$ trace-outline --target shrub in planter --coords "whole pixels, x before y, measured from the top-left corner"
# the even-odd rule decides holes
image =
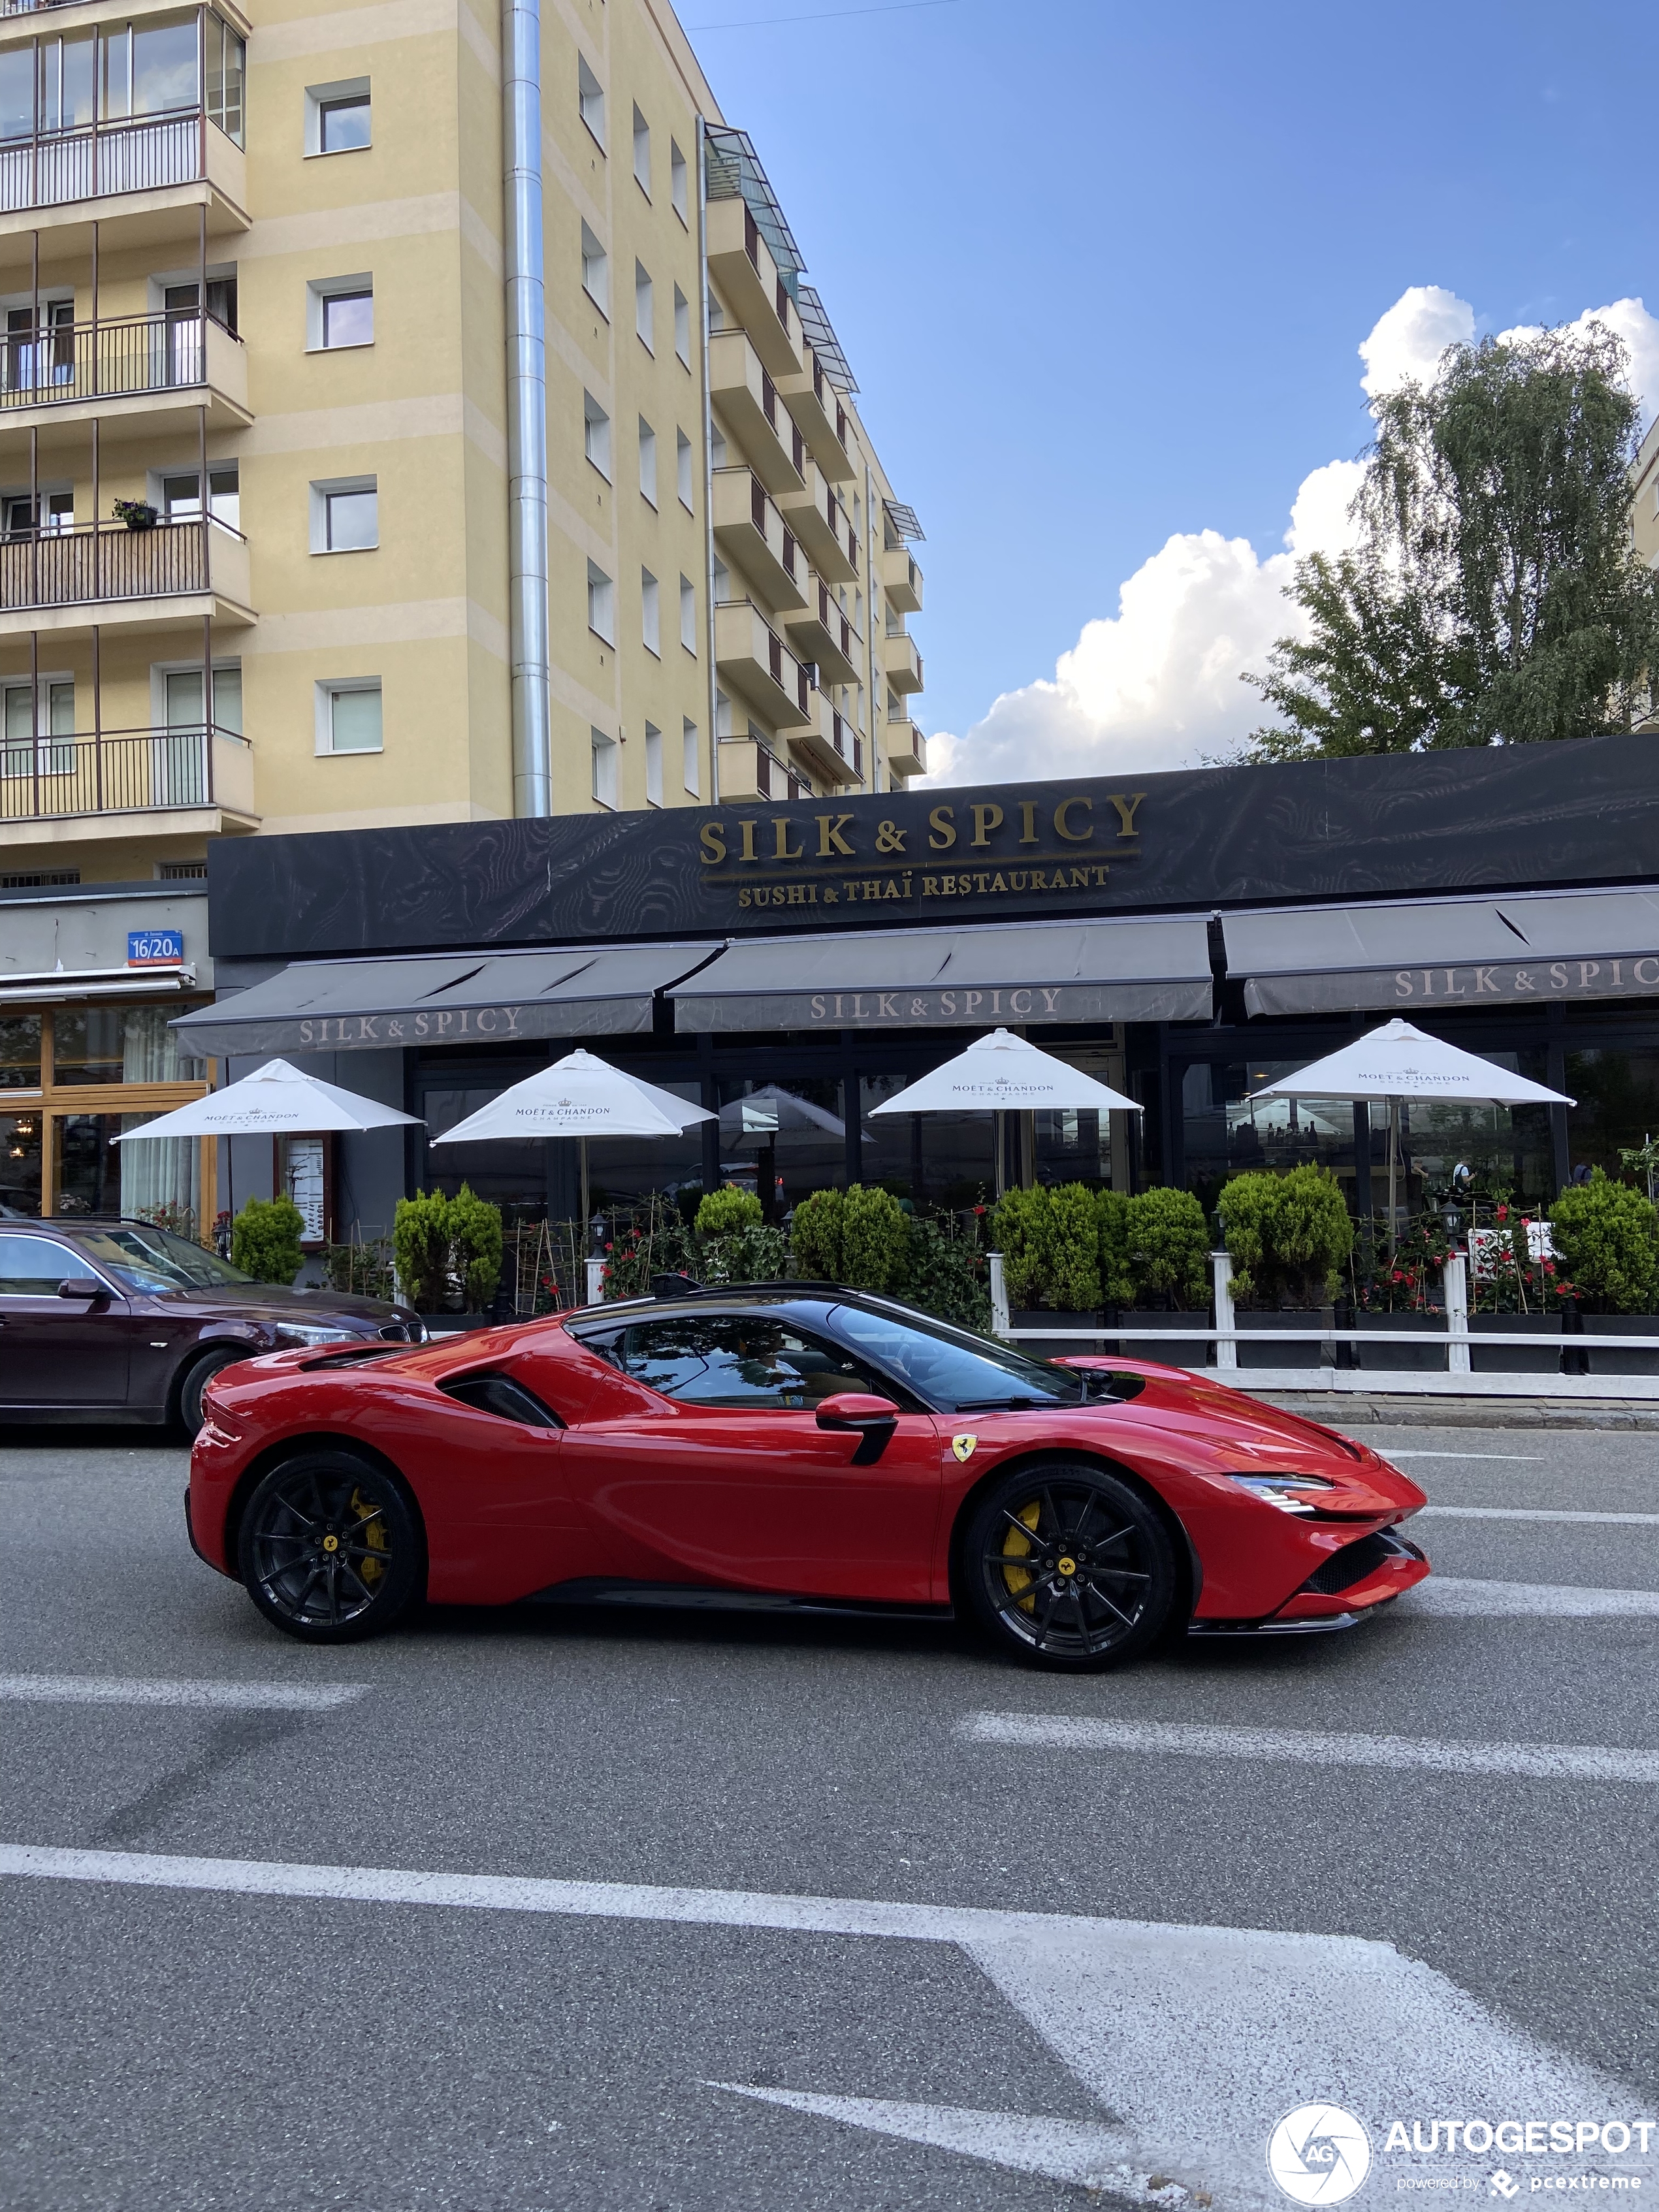
[[[1280,1175],[1255,1170],[1231,1178],[1220,1193],[1218,1207],[1234,1270],[1235,1297],[1243,1304],[1310,1310],[1328,1305],[1339,1292],[1338,1272],[1348,1261],[1353,1249],[1354,1229],[1338,1180],[1327,1170],[1309,1164]]]
[[[756,1195],[731,1184],[703,1195],[697,1207],[695,1225],[699,1235],[719,1237],[750,1224],[760,1224],[763,1217],[760,1200]]]
[[[846,1191],[842,1215],[842,1262],[846,1272],[842,1279],[849,1286],[881,1293],[897,1288],[907,1271],[910,1227],[900,1202],[891,1193],[878,1187],[854,1184]]]
[[[474,1195],[465,1182],[449,1206],[450,1268],[462,1281],[464,1310],[475,1312],[487,1310],[494,1297],[501,1277],[503,1242],[501,1216],[499,1207]]]
[[[988,1332],[991,1317],[988,1269],[975,1237],[961,1230],[952,1217],[918,1218],[910,1223],[908,1272],[902,1294],[911,1303],[942,1320],[963,1327]]]
[[[476,1196],[465,1183],[453,1200],[436,1192],[399,1200],[395,1212],[392,1239],[399,1277],[407,1297],[418,1311],[434,1313],[447,1310],[483,1311],[493,1297],[500,1278],[503,1241],[500,1209]]]
[[[1096,1194],[1080,1183],[1052,1188],[1042,1186],[1006,1193],[993,1214],[992,1242],[1003,1254],[1005,1282],[1011,1308],[1094,1314],[1101,1304],[1100,1230]]]
[[[1105,1308],[1127,1308],[1133,1304],[1135,1297],[1133,1267],[1133,1200],[1127,1193],[1104,1188],[1096,1194],[1101,1298]]]
[[[1160,1303],[1166,1310],[1206,1310],[1210,1295],[1208,1232],[1202,1206],[1191,1192],[1158,1187],[1137,1194],[1127,1201],[1126,1221],[1133,1302],[1138,1308]]]
[[[262,1283],[291,1287],[302,1263],[301,1241],[304,1227],[303,1217],[291,1199],[284,1194],[269,1201],[250,1199],[236,1217],[232,1228],[231,1263]]]
[[[843,1237],[845,1194],[838,1189],[824,1188],[812,1193],[795,1207],[791,1224],[791,1239],[795,1266],[804,1276],[835,1282],[843,1281]]]
[[[781,1280],[786,1272],[788,1248],[784,1231],[764,1222],[749,1222],[724,1235],[703,1240],[700,1278],[711,1285]]]
[[[440,1311],[449,1300],[448,1267],[447,1200],[441,1193],[416,1193],[413,1198],[399,1200],[395,1210],[392,1242],[398,1277],[406,1298],[419,1312]]]
[[[1597,1168],[1588,1183],[1568,1189],[1553,1204],[1548,1215],[1553,1242],[1563,1269],[1580,1300],[1590,1313],[1652,1313],[1659,1304],[1659,1213],[1646,1195],[1627,1185],[1613,1182]]]

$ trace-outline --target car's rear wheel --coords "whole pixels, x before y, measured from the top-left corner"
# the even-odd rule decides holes
[[[959,1576],[969,1611],[1000,1645],[1031,1664],[1080,1672],[1120,1664],[1148,1648],[1167,1622],[1177,1589],[1175,1556],[1168,1533],[1153,1507],[1131,1486],[1102,1468],[1081,1463],[1047,1463],[1013,1472],[986,1492],[963,1533]]]
[[[254,1604],[272,1623],[301,1641],[331,1644],[360,1639],[387,1631],[407,1612],[424,1583],[424,1549],[416,1511],[398,1482],[371,1462],[343,1450],[319,1448],[287,1460],[262,1479],[242,1515],[238,1540],[238,1570]]]
[[[179,1384],[176,1402],[177,1420],[187,1437],[193,1441],[204,1422],[203,1395],[208,1383],[222,1370],[252,1356],[251,1351],[221,1346],[199,1357],[185,1371]]]

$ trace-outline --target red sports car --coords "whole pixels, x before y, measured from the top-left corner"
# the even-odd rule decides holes
[[[1101,1358],[1042,1363],[890,1300],[820,1284],[697,1291],[580,1310],[424,1346],[283,1351],[225,1370],[209,1384],[186,1502],[192,1543],[280,1628],[313,1643],[360,1638],[389,1627],[417,1602],[599,1601],[967,1615],[1016,1656],[1057,1668],[1093,1668],[1129,1659],[1168,1630],[1210,1634],[1331,1629],[1352,1624],[1425,1576],[1427,1559],[1397,1532],[1425,1494],[1368,1447],[1173,1367]]]

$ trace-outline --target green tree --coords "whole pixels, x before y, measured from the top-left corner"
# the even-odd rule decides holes
[[[1641,422],[1625,383],[1626,347],[1603,325],[1555,329],[1449,349],[1427,387],[1409,382],[1373,401],[1376,429],[1354,512],[1361,536],[1353,553],[1304,559],[1287,594],[1306,617],[1304,635],[1278,641],[1265,675],[1251,675],[1279,719],[1254,735],[1254,757],[1268,760],[1565,738],[1630,728],[1650,707],[1649,670],[1659,663],[1659,582],[1632,548],[1632,460]]]
[[[283,1194],[270,1201],[250,1199],[232,1224],[232,1263],[258,1281],[286,1287],[292,1285],[302,1262],[303,1217],[291,1198]]]

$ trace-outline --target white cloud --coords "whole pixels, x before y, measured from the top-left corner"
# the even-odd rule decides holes
[[[1294,498],[1284,550],[1260,558],[1249,541],[1208,530],[1175,534],[1119,587],[1117,614],[1090,620],[1053,675],[1002,695],[964,736],[940,732],[928,738],[929,786],[1178,768],[1227,751],[1261,721],[1261,695],[1238,679],[1264,667],[1273,640],[1297,629],[1299,611],[1282,596],[1297,558],[1315,550],[1341,551],[1352,539],[1346,510],[1363,473],[1358,463],[1334,460],[1305,477]],[[1406,379],[1431,377],[1446,346],[1474,339],[1474,308],[1442,286],[1412,286],[1378,320],[1358,349],[1366,368],[1361,386],[1373,398]],[[1636,298],[1581,315],[1577,328],[1595,319],[1614,329],[1631,349],[1631,383],[1647,413],[1659,404],[1659,323]]]
[[[1629,353],[1628,385],[1640,408],[1642,427],[1646,429],[1659,403],[1659,320],[1647,312],[1640,298],[1626,298],[1602,307],[1584,312],[1569,328],[1582,332],[1592,321],[1602,325],[1624,341]],[[1517,339],[1538,334],[1539,325],[1517,325],[1499,334],[1501,339]]]

